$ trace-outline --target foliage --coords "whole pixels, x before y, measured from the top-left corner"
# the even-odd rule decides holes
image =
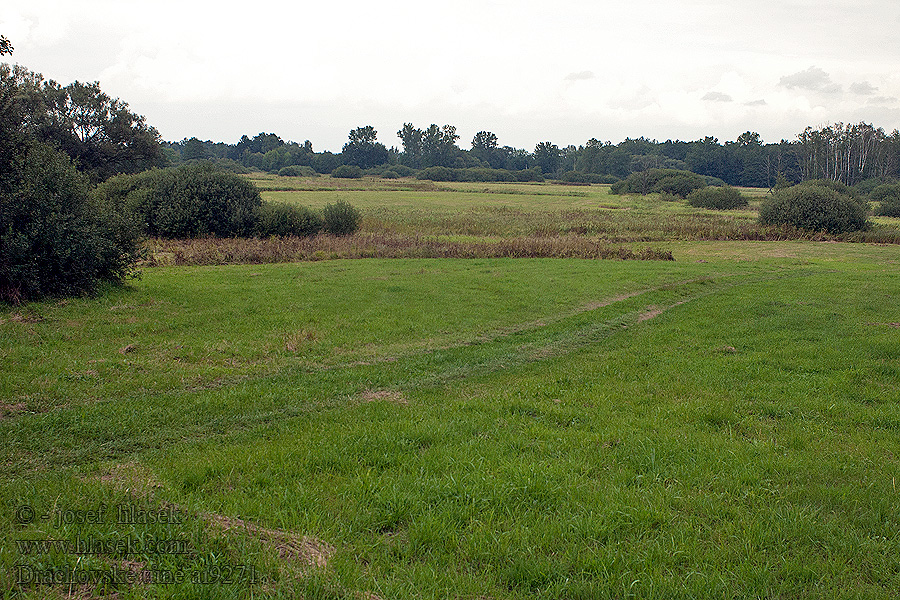
[[[412,123],[404,123],[403,128],[397,132],[403,145],[404,149],[401,159],[408,166],[416,168],[437,166],[450,167],[454,166],[454,162],[461,150],[455,145],[460,136],[456,133],[456,127],[448,124],[441,126],[432,124],[425,130],[414,127]]]
[[[53,81],[45,81],[42,76],[17,65],[13,67],[0,64],[0,79],[4,80],[3,87],[16,87],[20,97],[17,110],[20,114],[17,126],[27,135],[39,141],[53,145],[70,156],[78,169],[89,175],[92,181],[101,181],[119,173],[134,173],[163,164],[164,158],[158,132],[146,123],[144,117],[132,113],[125,102],[110,97],[101,90],[97,82],[84,84],[77,81],[64,87]]]
[[[442,181],[455,181],[457,177],[453,169],[442,166],[432,166],[421,170],[416,174],[416,178],[421,180]]]
[[[77,171],[68,156],[40,142],[27,139],[12,160],[14,185],[0,191],[0,299],[11,303],[48,296],[78,295],[93,292],[101,282],[119,283],[136,274],[136,264],[141,256],[140,229],[127,214],[91,200],[88,178]]]
[[[748,199],[741,194],[738,190],[730,186],[722,186],[718,187],[708,187],[694,190],[688,194],[687,200],[690,205],[695,207],[722,210],[744,207],[748,205]]]
[[[135,212],[141,220],[148,235],[171,238],[196,237],[210,235],[225,237],[250,235],[254,231],[257,210],[261,203],[260,191],[247,179],[219,169],[210,163],[199,162],[174,168],[156,169],[133,175],[119,175],[98,186],[97,195],[113,204]]]
[[[543,173],[550,174],[556,173],[560,166],[560,161],[561,157],[560,150],[555,144],[546,141],[538,143],[535,147],[533,154],[533,158],[535,165],[541,169]]]
[[[358,231],[361,221],[361,212],[344,200],[338,200],[337,202],[326,205],[323,210],[324,224],[324,229],[327,233],[338,236],[343,236],[352,234]]]
[[[349,133],[349,141],[342,147],[342,156],[346,165],[353,165],[365,169],[386,163],[388,159],[388,149],[382,144],[377,142],[377,131],[369,124],[368,126],[356,128]]]
[[[873,177],[852,185],[857,194],[867,196],[876,188],[885,184],[891,183],[890,179],[879,177]]]
[[[810,231],[823,231],[834,234],[863,230],[868,228],[863,207],[849,196],[841,193],[829,186],[816,183],[805,183],[775,192],[772,196],[765,200],[761,206],[759,220],[762,225],[787,225]]]
[[[798,154],[803,179],[807,180],[819,178],[839,181],[848,185],[852,185],[872,177],[883,175],[887,169],[889,160],[896,160],[896,155],[885,150],[900,143],[900,134],[896,130],[890,135],[886,134],[883,129],[862,122],[858,124],[849,124],[837,123],[817,129],[808,126],[798,137]]]
[[[283,168],[278,171],[278,175],[284,177],[317,177],[318,175],[313,168],[305,165],[292,165]]]
[[[692,172],[670,169],[649,169],[645,171],[633,173],[623,180],[612,185],[610,192],[614,194],[635,194],[664,193],[673,195],[683,199],[694,190],[702,188],[706,186],[705,178]]]
[[[471,182],[536,182],[545,181],[540,168],[534,168],[516,171],[504,169],[473,168],[455,169],[444,167],[430,167],[416,172],[416,179],[446,182],[446,181]]]
[[[0,35],[0,56],[8,54],[10,55],[13,53],[14,49],[9,39],[2,35]]]
[[[618,178],[612,175],[603,175],[578,171],[566,171],[559,179],[562,181],[573,183],[606,184],[612,184],[618,182]]]
[[[331,172],[331,176],[335,178],[352,179],[358,179],[364,176],[361,168],[355,165],[340,165]]]
[[[280,203],[264,202],[256,209],[256,223],[255,234],[260,237],[281,236],[296,236],[300,237],[316,235],[324,228],[324,221],[322,216],[307,207]]]
[[[900,183],[884,184],[874,188],[868,197],[872,200],[881,203],[875,213],[880,216],[900,217]]]

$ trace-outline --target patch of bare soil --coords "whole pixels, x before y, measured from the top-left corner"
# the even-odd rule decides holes
[[[123,463],[112,467],[105,473],[101,474],[99,478],[101,482],[109,484],[134,496],[142,498],[148,496],[156,489],[165,487],[163,483],[156,478],[154,473],[147,467],[134,463]]]
[[[363,402],[370,402],[382,400],[402,405],[407,405],[408,401],[401,392],[392,390],[375,390],[367,389],[361,393],[360,397]]]
[[[213,514],[205,514],[204,517],[212,524],[223,531],[241,531],[275,548],[282,560],[294,561],[305,567],[312,567],[325,568],[328,561],[335,551],[334,547],[327,543],[314,537],[302,535],[288,531],[264,528],[238,518],[234,518]]]
[[[0,420],[13,417],[26,410],[26,404],[23,402],[8,402],[0,401]]]
[[[641,322],[649,320],[654,318],[659,315],[663,313],[666,309],[665,307],[660,307],[652,306],[647,308],[644,312],[640,313],[637,318],[637,322]]]

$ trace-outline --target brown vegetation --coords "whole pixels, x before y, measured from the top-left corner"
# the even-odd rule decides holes
[[[348,258],[569,258],[635,260],[673,260],[671,252],[649,247],[636,252],[628,248],[579,236],[505,238],[494,241],[455,241],[408,235],[393,235],[369,233],[358,233],[352,236],[338,237],[323,235],[305,238],[291,237],[258,239],[224,238],[210,238],[183,240],[152,239],[148,243],[149,255],[148,266],[183,265],[253,264]]]

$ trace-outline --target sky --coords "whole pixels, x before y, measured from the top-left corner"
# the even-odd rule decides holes
[[[402,146],[395,133],[408,121],[423,129],[432,123],[456,125],[460,147],[468,148],[476,131],[493,131],[501,144],[532,150],[539,141],[578,146],[593,138],[614,143],[630,138],[697,140],[709,135],[728,142],[746,131],[758,132],[765,143],[794,139],[805,127],[865,121],[889,132],[900,127],[900,5],[898,0],[459,0],[438,3],[425,0],[372,0],[201,2],[190,0],[4,0],[0,7],[0,32],[12,41],[16,52],[7,58],[60,83],[99,81],[106,94],[122,99],[170,142],[192,137],[235,144],[243,134],[274,133],[290,141],[310,140],[315,150],[339,152],[352,128],[373,124],[385,146]]]

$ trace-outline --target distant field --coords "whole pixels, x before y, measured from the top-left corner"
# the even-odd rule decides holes
[[[145,268],[142,279],[99,296],[0,309],[0,598],[493,598],[895,598],[900,585],[900,387],[900,246],[826,241],[699,240],[674,234],[677,219],[711,220],[715,227],[753,219],[753,209],[730,216],[644,198],[609,196],[605,186],[445,184],[412,192],[389,188],[422,182],[350,182],[363,190],[265,192],[264,196],[318,207],[342,197],[362,208],[370,235],[409,231],[476,243],[533,237],[534,226],[571,227],[562,239],[616,237],[591,229],[594,213],[644,216],[619,223],[617,242],[636,248],[635,231],[671,252],[675,260],[586,260],[582,258],[410,258]],[[120,581],[38,584],[51,574],[120,574]],[[116,520],[119,512],[157,516],[155,523]],[[332,185],[323,177],[291,185]],[[78,552],[77,543],[94,544],[94,552]]]

